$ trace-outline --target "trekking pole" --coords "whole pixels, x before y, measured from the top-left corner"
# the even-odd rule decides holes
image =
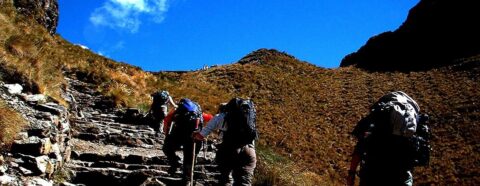
[[[191,167],[190,178],[191,182],[190,185],[193,186],[194,186],[194,173],[195,161],[196,157],[195,159],[196,142],[194,141],[193,140],[193,144],[192,147],[193,145],[192,156],[192,162]]]
[[[203,142],[202,147],[204,151],[204,157],[205,161],[207,158],[207,144],[206,146],[208,139],[207,141],[208,137],[206,137]]]

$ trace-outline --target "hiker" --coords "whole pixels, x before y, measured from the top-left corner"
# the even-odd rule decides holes
[[[403,92],[397,91],[386,94],[381,97],[371,108],[371,112],[359,121],[352,132],[357,139],[357,143],[352,154],[350,167],[347,178],[347,185],[353,186],[355,182],[356,170],[360,164],[360,186],[382,185],[403,186],[413,186],[413,178],[412,171],[415,166],[424,166],[428,165],[430,148],[429,142],[430,132],[427,125],[428,115],[424,114],[420,114],[420,110],[418,105],[413,99]]]
[[[175,108],[177,108],[177,106],[174,102],[168,91],[162,90],[164,91],[158,91],[154,93],[150,94],[153,99],[150,109],[148,113],[152,115],[153,121],[152,126],[157,135],[161,135],[160,134],[163,130],[163,121],[166,116],[168,112],[168,104],[170,104]]]
[[[209,117],[207,115],[203,115],[201,108],[197,103],[190,100],[190,99],[185,98],[180,100],[176,109],[171,111],[165,118],[163,131],[166,135],[163,147],[163,151],[167,158],[170,167],[167,172],[170,174],[175,174],[181,165],[180,159],[175,152],[180,150],[183,145],[183,173],[182,177],[186,184],[190,183],[192,181],[190,177],[192,168],[193,150],[194,144],[195,142],[195,159],[203,143],[200,141],[194,142],[192,135],[193,132],[199,130],[203,127],[203,116]]]
[[[220,136],[222,138],[222,142],[219,147],[216,155],[216,159],[220,172],[219,185],[229,185],[231,182],[230,174],[232,174],[234,186],[241,185],[251,185],[256,164],[256,154],[254,145],[254,141],[258,139],[258,134],[256,128],[256,113],[254,103],[248,99],[234,98],[226,104],[220,105],[218,114],[199,132],[194,132],[194,139],[198,141],[202,141],[214,130],[218,129],[221,131]]]

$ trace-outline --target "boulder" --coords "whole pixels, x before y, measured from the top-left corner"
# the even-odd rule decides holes
[[[50,153],[52,149],[52,145],[50,139],[48,138],[43,138],[43,139],[36,136],[32,136],[24,140],[15,140],[13,144],[12,143],[11,152],[14,153],[18,153],[37,156],[40,155],[46,155]]]
[[[61,116],[66,116],[68,111],[67,110],[66,108],[57,104],[50,102],[48,103],[37,105],[36,104],[35,109],[39,110],[40,111],[53,113],[51,114]]]
[[[27,170],[32,172],[22,171],[22,172],[27,175],[37,176],[41,175],[53,173],[54,167],[49,157],[45,155],[40,156],[36,157],[28,155],[20,155],[23,162],[23,163],[20,164],[20,166]]]
[[[25,185],[28,186],[51,186],[53,185],[53,181],[49,180],[48,181],[44,179],[36,177],[32,177],[34,178],[29,178],[29,179],[25,181]]]
[[[6,84],[3,86],[7,89],[8,93],[10,93],[12,95],[20,94],[22,92],[23,88],[20,84]]]
[[[3,175],[1,176],[0,177],[0,185],[15,185],[13,184],[15,180],[15,178],[14,177],[7,175]]]
[[[46,96],[42,94],[37,94],[31,95],[23,94],[21,98],[25,101],[29,103],[34,104],[45,103],[47,99],[47,96]]]

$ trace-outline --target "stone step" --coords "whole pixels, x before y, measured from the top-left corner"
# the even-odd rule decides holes
[[[116,162],[130,164],[138,164],[159,165],[166,165],[167,161],[165,157],[159,157],[157,156],[151,157],[135,155],[129,155],[123,156],[119,154],[108,154],[104,155],[92,153],[79,153],[75,151],[75,152],[72,153],[72,159],[75,160],[79,160],[87,162],[96,162],[103,161]]]
[[[140,185],[150,178],[153,178],[166,185],[178,185],[182,184],[182,176],[180,172],[175,174],[171,175],[164,171],[159,170],[145,169],[136,170],[132,171],[113,168],[80,168],[75,171],[75,176],[72,183],[82,183],[88,185]],[[196,183],[196,185],[214,185],[216,182],[215,178],[219,174],[205,174],[201,171],[194,171],[194,180]]]
[[[150,149],[154,147],[154,145],[156,142],[154,137],[131,137],[127,135],[123,134],[109,134],[101,133],[97,134],[93,133],[84,133],[80,132],[73,135],[73,137],[84,140],[88,141],[97,142],[101,142],[105,144],[111,144],[119,146],[138,147],[146,148]]]
[[[78,160],[72,160],[70,163],[70,167],[77,169],[90,168],[111,168],[125,170],[155,170],[164,171],[166,172],[170,166],[169,166],[166,161],[165,164],[136,164],[122,163],[114,161],[100,161],[90,162]],[[197,171],[200,173],[205,174],[212,175],[216,175],[217,167],[219,166],[212,164],[196,164],[195,169]]]

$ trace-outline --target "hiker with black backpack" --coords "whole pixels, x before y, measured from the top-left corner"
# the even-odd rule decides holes
[[[163,130],[163,121],[166,116],[168,112],[168,104],[171,104],[175,109],[177,106],[174,102],[168,91],[162,90],[151,94],[153,101],[148,112],[148,113],[152,118],[152,124],[151,122],[152,127],[156,133],[156,135],[160,135],[160,134]]]
[[[360,163],[360,186],[390,185],[395,186],[413,186],[413,178],[412,171],[415,166],[425,166],[429,164],[430,149],[429,140],[430,136],[430,132],[427,125],[428,119],[428,115],[424,114],[420,114],[420,109],[417,103],[409,96],[403,92],[397,91],[385,94],[377,102],[372,105],[370,114],[359,121],[355,127],[352,133],[358,140],[353,153],[347,179],[347,185],[354,185],[357,167]]]
[[[181,164],[180,159],[175,152],[179,150],[183,147],[183,172],[182,177],[186,185],[189,185],[192,181],[193,169],[196,157],[198,154],[202,145],[202,141],[194,141],[192,137],[192,132],[201,130],[203,126],[204,115],[199,104],[190,100],[190,99],[185,98],[180,100],[176,109],[172,111],[166,116],[165,121],[164,132],[166,136],[162,149],[167,158],[170,167],[167,172],[172,175],[176,173]]]
[[[258,139],[258,133],[256,127],[256,112],[254,103],[250,99],[234,98],[225,105],[220,106],[220,113],[215,116],[200,132],[195,132],[194,135],[195,140],[202,141],[214,130],[219,129],[221,132],[222,143],[220,145],[216,154],[216,161],[221,174],[219,180],[219,185],[229,185],[232,180],[230,178],[230,174],[232,174],[234,186],[241,185],[251,185],[256,164],[256,154],[254,145],[254,141]]]

